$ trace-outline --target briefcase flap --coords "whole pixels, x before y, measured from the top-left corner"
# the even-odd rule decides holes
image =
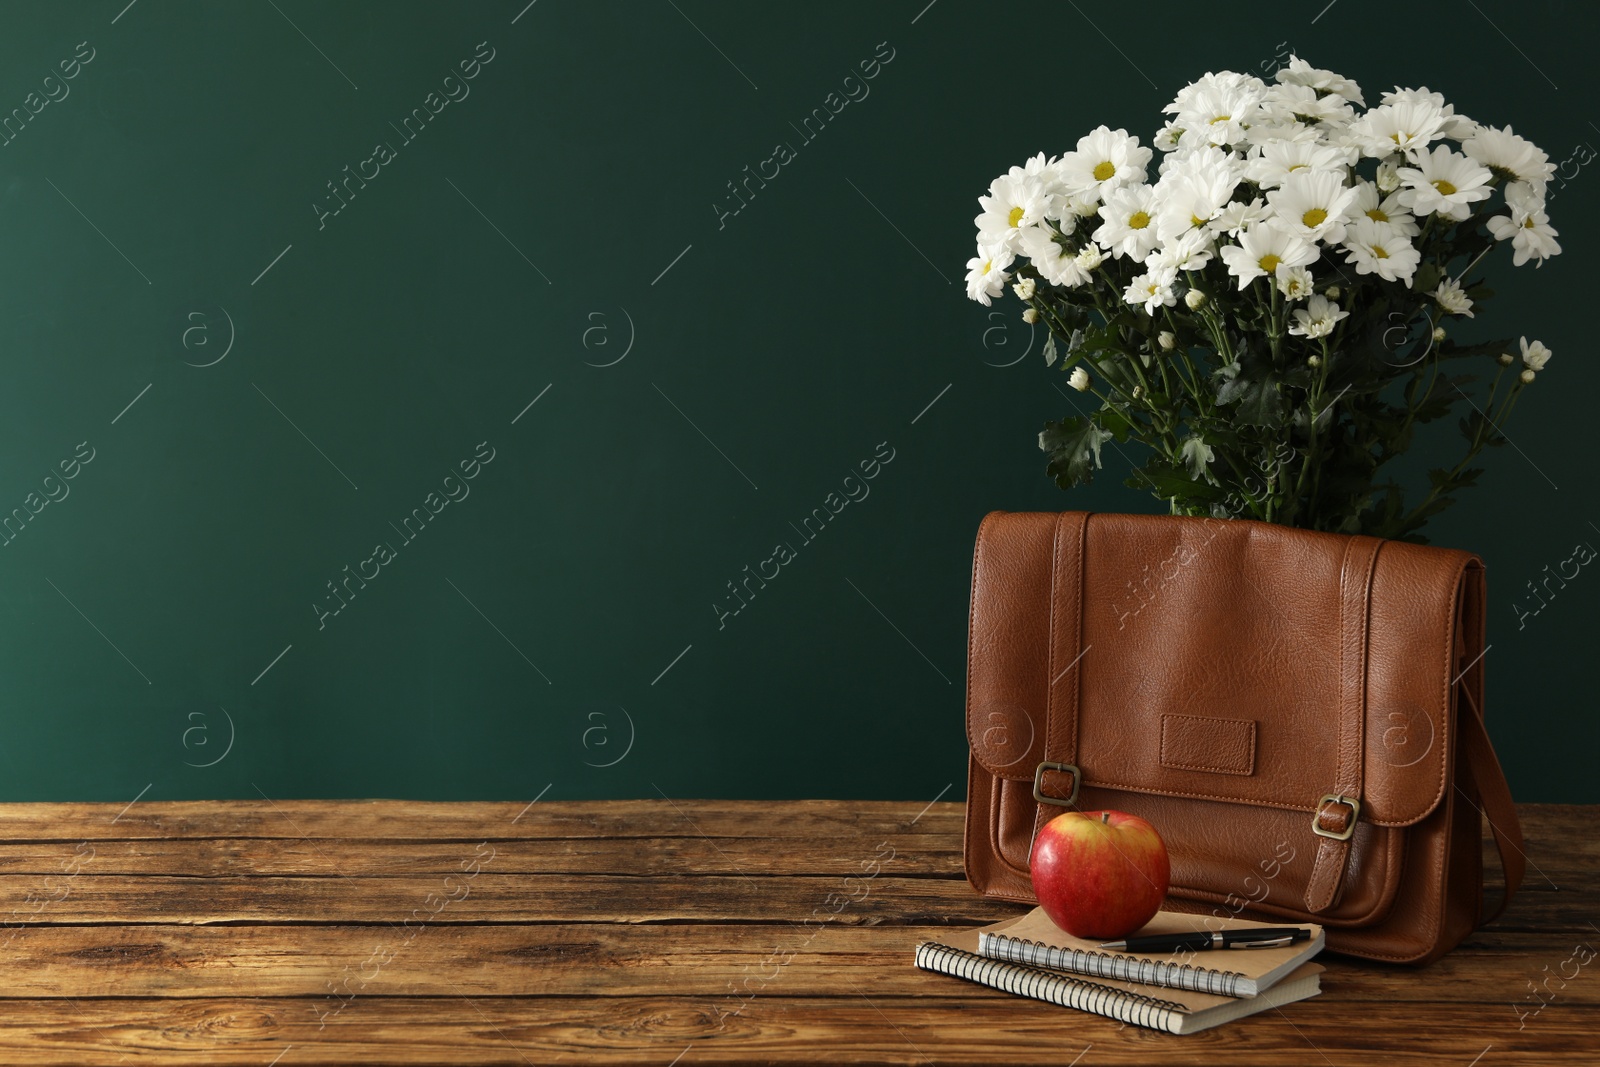
[[[984,769],[1002,779],[1038,782],[1047,795],[1065,798],[1073,772],[1039,771],[1044,762],[1073,766],[1082,785],[1312,812],[1336,786],[1341,715],[1361,715],[1361,820],[1383,826],[1412,825],[1432,811],[1442,797],[1453,739],[1452,692],[1464,647],[1460,626],[1463,574],[1482,563],[1467,552],[1288,528],[1260,522],[1177,517],[996,512],[981,525],[974,559],[966,725],[972,752]]]

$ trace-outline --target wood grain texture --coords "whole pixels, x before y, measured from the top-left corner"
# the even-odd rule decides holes
[[[1600,945],[1600,842],[1589,833],[1596,808],[1523,806],[1530,862],[1528,881],[1506,917],[1423,970],[1328,958],[1321,997],[1186,1038],[1166,1037],[917,970],[910,961],[915,942],[944,928],[991,922],[1026,909],[976,897],[961,874],[961,804],[665,801],[462,804],[256,801],[204,804],[0,805],[0,1064],[438,1064],[1031,1063],[1130,1064],[1392,1064],[1593,1064],[1600,1040],[1600,961],[1578,965],[1579,947]]]

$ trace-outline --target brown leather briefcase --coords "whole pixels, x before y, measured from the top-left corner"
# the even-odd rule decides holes
[[[1520,829],[1506,783],[1483,726],[1485,595],[1483,562],[1468,552],[1238,520],[1099,514],[995,512],[979,528],[973,570],[966,721],[971,750],[964,848],[967,879],[983,895],[1033,903],[1028,867],[1034,835],[1066,808],[1123,810],[1150,820],[1166,841],[1171,863],[1170,909],[1324,925],[1329,951],[1391,962],[1431,962],[1499,913],[1519,884],[1525,867]],[[1483,904],[1482,818],[1489,820],[1505,871],[1505,890],[1492,913]]]

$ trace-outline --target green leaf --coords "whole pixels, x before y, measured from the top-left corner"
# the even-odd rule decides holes
[[[1136,470],[1126,483],[1131,486],[1151,489],[1161,499],[1178,498],[1182,501],[1193,501],[1220,502],[1228,496],[1226,489],[1193,479],[1153,462],[1144,468]]]
[[[1094,470],[1101,467],[1101,445],[1113,435],[1099,427],[1094,417],[1073,416],[1063,420],[1047,422],[1039,437],[1039,447],[1051,455],[1046,470],[1062,489],[1091,482]]]
[[[1425,261],[1415,272],[1412,283],[1412,290],[1419,293],[1430,292],[1437,288],[1441,279],[1441,271],[1433,264]]]
[[[1120,409],[1112,407],[1107,407],[1100,410],[1097,414],[1101,427],[1111,433],[1118,442],[1123,442],[1127,441],[1131,431],[1140,425]]]
[[[1272,427],[1282,422],[1283,410],[1282,396],[1277,383],[1269,380],[1248,382],[1245,388],[1237,397],[1236,420],[1240,425],[1249,426]]]

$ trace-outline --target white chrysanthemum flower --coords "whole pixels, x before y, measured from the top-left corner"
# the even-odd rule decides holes
[[[1371,109],[1351,124],[1350,130],[1357,137],[1365,155],[1376,158],[1413,149],[1424,150],[1429,143],[1442,135],[1445,117],[1441,108],[1426,100],[1408,97]]]
[[[1446,219],[1458,221],[1466,218],[1471,212],[1470,204],[1489,198],[1493,176],[1487,168],[1444,145],[1439,145],[1430,152],[1412,153],[1416,166],[1400,166],[1398,173],[1403,185],[1398,195],[1401,203],[1417,215],[1436,213]]]
[[[983,211],[974,221],[978,229],[978,244],[983,245],[1001,245],[1013,252],[1020,251],[1021,231],[1039,224],[1049,214],[1054,213],[1055,199],[1037,177],[1015,180],[1009,176],[1001,176],[992,183],[988,194],[978,198]]]
[[[1140,184],[1119,187],[1109,192],[1098,213],[1104,221],[1094,232],[1093,239],[1099,246],[1116,255],[1142,260],[1157,243],[1158,235],[1154,217],[1154,191],[1152,186]]]
[[[1536,266],[1542,265],[1544,259],[1560,253],[1562,248],[1557,241],[1558,231],[1550,227],[1543,200],[1534,186],[1519,181],[1506,186],[1505,197],[1510,216],[1496,215],[1487,219],[1487,225],[1492,235],[1499,241],[1510,239],[1514,250],[1513,264],[1520,267],[1531,258],[1536,260]]]
[[[1164,172],[1155,187],[1156,219],[1159,240],[1168,242],[1211,221],[1228,203],[1242,176],[1242,169],[1237,159],[1219,149],[1208,147],[1170,157],[1163,165]]]
[[[1245,167],[1245,177],[1265,189],[1275,188],[1283,183],[1290,174],[1306,170],[1325,171],[1343,174],[1344,168],[1355,161],[1355,156],[1350,150],[1313,141],[1275,140],[1253,146]]]
[[[1363,216],[1376,222],[1388,225],[1400,236],[1415,237],[1421,232],[1413,216],[1406,212],[1397,193],[1383,198],[1376,184],[1362,181],[1355,188],[1355,196],[1350,209],[1351,218]]]
[[[1296,56],[1291,54],[1289,63],[1275,72],[1278,83],[1301,85],[1309,87],[1320,92],[1334,93],[1358,105],[1365,106],[1365,101],[1357,83],[1331,71],[1314,68]]]
[[[1265,220],[1268,214],[1264,203],[1259,197],[1247,202],[1232,202],[1225,206],[1209,224],[1208,228],[1215,234],[1225,234],[1236,237],[1245,229]]]
[[[1017,183],[1030,178],[1053,180],[1057,159],[1053,157],[1048,158],[1041,152],[1028,159],[1023,166],[1011,166],[1006,177]]]
[[[1265,93],[1266,84],[1254,76],[1226,70],[1219,72],[1209,72],[1180,89],[1174,100],[1163,108],[1163,113],[1178,114],[1193,107],[1193,102],[1202,95],[1209,93],[1234,93],[1253,90]]]
[[[1184,132],[1183,128],[1172,120],[1168,120],[1152,139],[1156,148],[1164,152],[1170,152],[1179,149]]]
[[[1229,272],[1236,277],[1241,290],[1257,277],[1274,277],[1280,264],[1292,267],[1305,266],[1315,261],[1321,253],[1315,244],[1266,222],[1245,228],[1239,235],[1239,244],[1223,246],[1220,254]]]
[[[1281,186],[1267,193],[1268,204],[1273,214],[1269,222],[1309,241],[1323,241],[1336,245],[1343,240],[1346,215],[1355,199],[1356,191],[1344,185],[1342,173],[1330,171],[1304,170],[1290,173]]]
[[[1474,302],[1463,290],[1459,280],[1446,277],[1440,283],[1432,295],[1444,313],[1471,318],[1475,316],[1472,309]]]
[[[1383,94],[1380,103],[1384,105],[1413,105],[1436,109],[1442,118],[1439,135],[1461,141],[1473,135],[1479,125],[1467,116],[1456,113],[1453,105],[1447,102],[1442,93],[1431,91],[1424,87],[1418,89],[1396,89]]]
[[[1202,270],[1213,259],[1213,241],[1205,230],[1190,230],[1152,252],[1145,259],[1146,271],[1156,271],[1168,269],[1191,271]]]
[[[1122,129],[1112,130],[1102,125],[1080,139],[1075,150],[1064,155],[1058,164],[1062,181],[1069,193],[1080,195],[1088,194],[1095,200],[1104,200],[1111,190],[1127,184],[1143,184],[1147,175],[1146,168],[1152,157],[1152,150],[1139,144],[1138,139]]]
[[[1395,233],[1391,226],[1363,217],[1347,227],[1344,245],[1347,261],[1355,265],[1358,274],[1377,274],[1386,281],[1401,280],[1410,288],[1413,276],[1420,262],[1420,254],[1408,239]]]
[[[1474,135],[1463,142],[1462,151],[1504,180],[1527,182],[1542,190],[1556,169],[1546,153],[1536,145],[1513,132],[1509,125],[1501,129],[1482,125]]]
[[[1064,202],[1065,207],[1081,218],[1091,218],[1097,215],[1101,201],[1098,195],[1092,194],[1075,194],[1067,197]]]
[[[1250,126],[1245,135],[1244,146],[1253,147],[1279,141],[1319,144],[1329,143],[1328,133],[1318,127],[1298,122],[1283,122],[1261,121]],[[1359,158],[1358,151],[1355,158]]]
[[[1031,277],[1024,277],[1015,282],[1012,287],[1013,291],[1018,298],[1025,301],[1032,299],[1036,290],[1036,280]]]
[[[1242,141],[1245,129],[1259,119],[1261,102],[1266,92],[1266,85],[1260,79],[1227,71],[1217,73],[1208,73],[1182,89],[1175,100],[1164,108],[1165,112],[1175,114],[1180,125],[1200,140],[1213,145],[1229,145]]]
[[[1163,270],[1144,273],[1135,277],[1124,292],[1124,301],[1130,304],[1142,304],[1146,314],[1154,315],[1161,306],[1173,306],[1177,299],[1173,287],[1176,277],[1176,269],[1168,268]]]
[[[1348,317],[1349,313],[1340,309],[1338,304],[1321,295],[1313,295],[1308,302],[1306,307],[1294,309],[1293,314],[1295,321],[1289,328],[1289,333],[1311,339],[1320,338],[1331,334],[1337,323],[1341,320]]]
[[[1268,121],[1278,123],[1302,122],[1313,125],[1324,123],[1331,127],[1348,125],[1354,118],[1354,110],[1342,95],[1335,93],[1320,94],[1310,86],[1293,83],[1282,83],[1268,89],[1262,101],[1262,113]]]
[[[990,307],[992,298],[1000,296],[1010,276],[1006,270],[1014,261],[1014,253],[1002,246],[980,246],[976,257],[967,262],[968,272],[966,278],[968,298]]]
[[[1313,292],[1314,280],[1310,271],[1302,266],[1292,267],[1280,265],[1275,272],[1278,287],[1287,300],[1291,302],[1308,298]]]
[[[1090,379],[1088,373],[1081,365],[1073,369],[1069,376],[1068,385],[1079,392],[1088,391],[1090,384]]]
[[[1069,287],[1080,286],[1089,280],[1089,273],[1080,264],[1075,253],[1065,248],[1055,237],[1048,226],[1033,227],[1023,234],[1021,251],[1048,284]]]
[[[1542,371],[1553,354],[1542,342],[1535,340],[1531,344],[1524,335],[1520,338],[1521,356],[1527,368],[1533,371]]]
[[[1089,242],[1078,253],[1076,258],[1079,265],[1085,272],[1092,272],[1102,264],[1105,257],[1099,246]]]
[[[1375,171],[1375,183],[1380,192],[1387,194],[1396,192],[1401,187],[1401,182],[1398,172],[1399,168],[1404,161],[1400,155],[1392,155],[1380,161]]]

